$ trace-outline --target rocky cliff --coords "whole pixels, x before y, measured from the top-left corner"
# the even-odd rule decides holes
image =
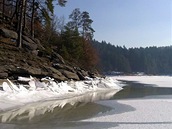
[[[47,50],[43,47],[38,39],[33,39],[25,35],[23,35],[22,40],[22,48],[20,48],[16,47],[16,43],[17,41],[18,35],[15,31],[7,29],[3,27],[0,27],[0,79],[8,78],[13,79],[17,79],[19,75],[20,76],[29,76],[31,75],[35,77],[40,78],[47,76],[54,78],[58,81],[64,81],[72,79],[75,80],[84,80],[86,76],[89,77],[93,78],[100,75],[96,73],[92,73],[88,71],[86,71],[66,61],[57,53],[52,50],[47,52]]]

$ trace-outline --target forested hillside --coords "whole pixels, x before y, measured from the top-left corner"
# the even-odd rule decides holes
[[[94,47],[96,48],[98,53],[100,57],[100,61],[99,66],[103,72],[116,71],[128,73],[137,72],[143,72],[147,74],[172,74],[172,46],[162,47],[157,47],[135,48],[131,48],[127,49],[124,45],[123,47],[111,45],[110,43],[106,43],[105,41],[99,42],[94,40],[93,43],[92,41]]]
[[[74,9],[69,16],[68,22],[64,22],[64,18],[57,17],[54,12],[54,8],[60,8],[60,6],[65,7],[67,0],[56,0],[58,1],[50,0],[1,0],[0,3],[0,79],[3,78],[17,79],[18,76],[29,76],[31,75],[39,78],[47,76],[52,77],[59,81],[70,80],[70,79],[79,80],[83,80],[85,76],[96,77],[93,75],[98,74],[96,68],[98,58],[93,47],[92,48],[91,42],[95,31],[92,27],[93,20],[90,17],[88,11],[82,11],[78,8]]]

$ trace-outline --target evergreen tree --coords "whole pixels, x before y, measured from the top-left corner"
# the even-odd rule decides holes
[[[87,40],[91,40],[93,37],[93,33],[95,32],[93,28],[91,27],[92,21],[93,23],[92,19],[90,19],[89,13],[85,11],[83,13],[82,11],[81,18],[82,31],[83,29],[82,33],[83,37]]]
[[[14,24],[15,24],[15,28],[18,33],[18,39],[17,46],[21,48],[22,46],[22,35],[25,30],[25,29],[27,25],[27,29],[29,28],[30,34],[34,39],[34,33],[35,27],[34,29],[35,19],[39,19],[40,24],[43,26],[50,24],[50,20],[51,21],[54,8],[53,3],[54,0],[3,0],[2,3],[2,10],[3,20],[6,14],[10,19],[11,17],[11,25]],[[63,6],[64,6],[67,1],[65,0],[58,0],[58,5]],[[6,10],[9,9],[9,11]],[[4,20],[3,22],[5,22]],[[29,25],[30,27],[28,27]],[[10,12],[12,13],[9,13]],[[26,23],[27,21],[27,24]],[[29,22],[31,23],[28,23]]]
[[[158,47],[137,48],[130,48],[128,49],[124,47],[115,46],[107,43],[104,41],[103,40],[100,44],[98,41],[93,40],[92,44],[97,50],[100,57],[100,62],[99,66],[101,66],[103,72],[114,71],[130,73],[134,72],[143,72],[147,74],[172,74],[172,46],[166,47],[162,47],[156,48]]]
[[[70,19],[72,20],[68,22],[67,25],[70,29],[74,30],[78,30],[81,26],[81,13],[79,8],[76,8],[76,10],[75,8],[69,16],[69,20]]]
[[[75,30],[77,29],[85,40],[91,40],[93,37],[93,33],[95,32],[93,28],[92,29],[91,25],[93,21],[94,20],[90,19],[89,13],[85,11],[84,12],[80,12],[80,10],[81,9],[77,8],[75,9],[74,9],[72,13],[69,15],[69,19],[70,19],[72,20],[68,22],[67,25],[71,30]]]

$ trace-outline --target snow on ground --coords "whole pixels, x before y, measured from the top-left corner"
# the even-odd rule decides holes
[[[95,129],[99,129],[97,128],[104,129],[172,129],[172,95],[168,96],[164,96],[154,97],[154,99],[148,97],[148,98],[137,99],[117,100],[102,101],[98,102],[100,104],[112,107],[114,109],[113,110],[104,114],[97,115],[96,117],[88,119],[81,121],[84,123],[91,123],[91,127]],[[155,84],[159,87],[171,87],[172,83],[172,77],[166,76],[116,76],[112,78],[115,79],[122,80],[137,81],[143,83],[151,84]],[[82,128],[87,128],[86,126]],[[103,127],[102,125],[101,123],[103,123]]]

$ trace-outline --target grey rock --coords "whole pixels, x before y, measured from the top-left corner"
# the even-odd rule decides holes
[[[38,45],[38,49],[41,50],[45,50],[45,49],[41,44],[39,39],[35,38],[34,40],[37,45]]]
[[[37,56],[38,54],[38,50],[34,50],[31,52],[32,54]]]
[[[83,76],[90,76],[87,74],[89,73],[83,70],[79,71],[81,72]]]
[[[18,38],[18,34],[14,31],[3,28],[0,28],[0,34],[4,36],[5,37],[9,38],[16,39]]]
[[[41,44],[39,39],[35,38],[34,40],[36,42],[34,43]]]
[[[57,69],[63,69],[71,72],[75,72],[73,68],[67,65],[56,63],[57,64],[53,64],[53,67]]]
[[[95,73],[88,72],[89,77],[94,78],[96,78],[97,77]]]
[[[36,50],[38,48],[37,44],[31,43],[24,40],[21,42],[23,42],[22,45],[22,47],[26,48],[30,50]]]
[[[63,75],[69,79],[80,80],[77,74],[63,69],[60,70],[60,71]]]
[[[52,74],[52,77],[58,81],[64,81],[69,80],[63,75]]]
[[[27,70],[27,72],[31,75],[42,75],[41,69],[39,68],[32,67],[28,67]]]
[[[77,74],[80,79],[81,80],[85,80],[85,76],[80,72],[78,70]]]
[[[9,71],[13,74],[20,74],[18,75],[28,74],[28,72],[26,68],[17,67],[10,70],[12,71]]]
[[[0,75],[0,79],[4,79],[8,77],[8,73],[6,72],[1,72]]]
[[[39,68],[37,68],[29,66],[30,67],[19,67],[15,68],[10,71],[12,74],[16,74],[21,76],[24,75],[24,76],[27,75],[42,75],[41,69]]]
[[[39,47],[38,46],[32,39],[28,37],[23,35],[22,37],[23,41],[22,39],[23,44],[22,44],[24,48],[26,48],[30,50],[35,50]]]
[[[30,38],[26,36],[22,35],[22,39],[30,43],[35,44],[35,42]]]
[[[65,62],[62,56],[54,52],[52,56],[54,57],[54,62],[57,63],[65,64]]]
[[[49,72],[46,71],[42,69],[41,72],[41,74],[43,77],[51,75],[49,73]]]
[[[62,74],[61,72],[56,69],[52,67],[49,67],[47,68],[50,73],[57,74],[59,76],[63,75]]]
[[[63,57],[58,54],[57,55],[57,56],[60,62],[61,63],[65,64],[65,62],[63,58]]]

